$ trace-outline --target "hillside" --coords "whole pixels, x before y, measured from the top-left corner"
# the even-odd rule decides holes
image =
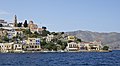
[[[107,33],[101,33],[97,32],[85,31],[80,30],[76,31],[66,32],[67,35],[72,35],[77,37],[78,38],[82,39],[84,41],[88,41],[101,40],[102,41],[102,45],[106,45],[110,47],[112,49],[119,50],[120,48],[120,33],[115,32]]]

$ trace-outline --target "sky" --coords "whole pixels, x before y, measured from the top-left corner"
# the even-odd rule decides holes
[[[65,32],[70,31],[74,31],[78,30],[100,32],[120,32],[120,0],[0,0],[0,19],[4,19],[4,20],[9,22],[13,22],[14,15],[17,15],[18,21],[23,21],[24,23],[24,20],[29,20],[27,21],[33,20],[34,22],[35,23],[39,25],[39,27],[44,26],[46,26],[47,27],[49,31],[54,31],[58,32],[65,31]]]

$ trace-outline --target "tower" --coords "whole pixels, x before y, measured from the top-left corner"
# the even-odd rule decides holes
[[[17,27],[17,16],[15,14],[14,19],[14,27]]]

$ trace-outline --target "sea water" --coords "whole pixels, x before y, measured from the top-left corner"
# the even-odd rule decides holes
[[[116,50],[118,51],[106,52],[64,52],[60,53],[58,52],[54,52],[46,53],[48,52],[40,53],[0,53],[0,66],[120,66],[120,51]]]

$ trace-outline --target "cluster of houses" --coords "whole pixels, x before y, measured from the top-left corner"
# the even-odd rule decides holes
[[[40,33],[45,29],[43,28],[39,28],[37,24],[33,24],[35,23],[33,21],[29,21],[28,27],[24,27],[22,23],[22,26],[21,27],[17,27],[17,23],[18,25],[17,21],[17,17],[15,14],[14,22],[12,23],[7,23],[6,21],[2,20],[0,20],[0,37],[4,36],[4,35],[8,34],[8,37],[11,38],[17,35],[18,34],[23,34],[23,31],[20,31],[26,29],[31,29],[29,30],[33,33],[36,32]]]
[[[28,40],[27,40],[21,44],[12,42],[13,43],[0,43],[0,52],[17,52],[30,51],[40,51],[41,49],[40,42],[40,38],[28,38]]]
[[[41,49],[40,42],[40,38],[28,38],[28,40],[24,43],[21,44],[12,42],[13,43],[0,43],[0,52],[17,52],[30,51],[40,51]]]
[[[33,33],[36,32],[40,34],[43,33],[41,32],[47,28],[38,28],[37,24],[34,24],[33,21],[29,21],[28,27],[24,27],[22,23],[22,26],[21,27],[17,27],[17,17],[15,14],[14,22],[12,23],[7,23],[6,21],[2,20],[0,20],[0,36],[1,38],[6,35],[8,35],[6,36],[10,39],[18,35],[19,33],[22,37],[23,33],[24,32],[20,29],[26,30],[24,29],[31,29],[29,30]],[[41,43],[40,45],[41,41],[40,38],[29,38],[26,40],[21,41],[21,43],[17,43],[13,42],[9,43],[11,42],[5,43],[0,43],[0,52],[16,52],[31,51],[39,51],[43,50],[41,48]],[[74,36],[67,36],[67,41],[68,41],[66,49],[63,51],[97,51],[101,50],[102,47],[101,42],[102,41],[87,42],[82,42],[84,41],[80,42],[76,42],[75,40],[76,40]],[[46,41],[48,41],[48,42],[52,40],[54,37],[54,35],[49,35],[46,37]]]
[[[22,23],[21,27],[16,26],[18,25],[17,18],[17,16],[15,15],[13,23],[8,23],[4,20],[1,19],[0,22],[0,36],[1,40],[4,36],[6,36],[10,39],[12,39],[12,38],[17,36],[18,35],[24,36],[22,35],[24,35],[22,30],[30,29],[30,30],[33,34],[35,32],[40,33],[44,30],[46,29],[42,28],[38,28],[37,24],[34,24],[33,21],[29,21],[28,27],[24,27],[24,26]],[[0,52],[14,52],[19,51],[19,52],[24,50],[25,51],[37,51],[41,50],[40,42],[40,38],[29,38],[26,40],[24,40],[19,43],[13,42],[7,42],[9,43],[4,42],[0,43]]]
[[[87,42],[81,41],[83,42],[75,42],[75,37],[73,36],[68,36],[68,41],[71,41],[66,44],[68,44],[66,48],[67,51],[98,51],[102,50],[102,48],[101,41],[99,41]]]

